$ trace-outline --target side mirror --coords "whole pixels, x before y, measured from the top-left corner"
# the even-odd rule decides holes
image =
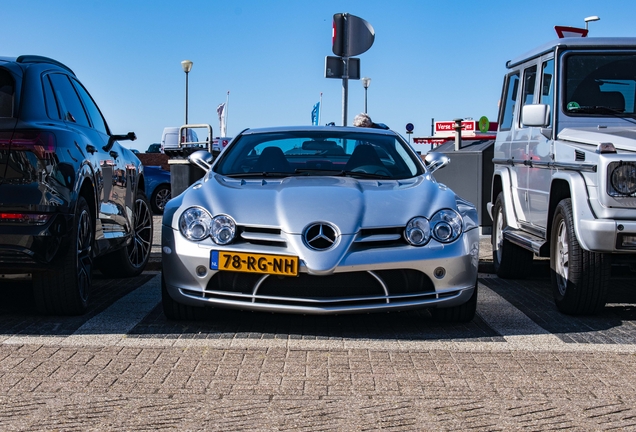
[[[521,123],[525,126],[534,127],[539,127],[544,128],[548,126],[550,122],[550,106],[545,104],[530,104],[522,107],[521,119]]]
[[[127,140],[133,141],[137,139],[135,132],[129,132],[125,135],[110,135],[109,138],[107,145],[104,148],[105,151],[108,151],[112,146],[115,141],[129,141]]]
[[[210,170],[214,159],[213,155],[207,151],[203,150],[200,150],[193,153],[188,156],[188,161],[196,165],[202,169],[206,172]]]
[[[432,173],[442,168],[450,163],[450,158],[444,154],[437,152],[428,152],[424,159],[424,163],[431,173]]]

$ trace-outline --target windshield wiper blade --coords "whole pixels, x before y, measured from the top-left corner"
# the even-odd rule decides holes
[[[374,179],[385,179],[392,177],[384,174],[369,173],[361,171],[342,170],[333,175],[339,176],[356,177]]]
[[[295,175],[289,172],[247,172],[245,173],[237,173],[225,174],[226,177],[235,178],[239,178],[268,177],[286,177]]]
[[[568,110],[570,112],[580,113],[603,114],[623,114],[625,110],[621,110],[614,108],[606,106],[580,106],[578,107],[569,107]]]

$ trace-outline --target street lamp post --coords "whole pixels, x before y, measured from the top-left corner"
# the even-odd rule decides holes
[[[584,19],[585,23],[585,29],[588,30],[588,23],[592,21],[597,21],[601,19],[597,16],[589,16],[591,17],[587,17]]]
[[[371,79],[367,77],[363,77],[362,80],[361,79],[365,91],[364,102],[364,113],[367,113],[367,90],[370,84],[371,80]]]
[[[182,67],[186,77],[185,86],[185,124],[188,124],[188,76],[190,71],[191,71],[193,64],[193,62],[189,60],[185,60],[181,62]]]

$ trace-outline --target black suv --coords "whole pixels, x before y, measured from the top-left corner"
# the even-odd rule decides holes
[[[0,57],[0,274],[32,274],[34,296],[37,309],[42,313],[74,315],[86,312],[91,289],[91,276],[94,265],[107,277],[128,277],[141,273],[148,262],[152,241],[152,217],[144,189],[143,165],[131,151],[120,145],[118,141],[136,139],[135,134],[112,135],[98,107],[70,68],[59,62],[48,58],[28,55],[15,58]]]

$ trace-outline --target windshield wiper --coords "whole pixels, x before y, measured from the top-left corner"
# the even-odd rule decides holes
[[[568,112],[576,113],[591,114],[606,114],[614,116],[636,124],[635,115],[634,113],[629,114],[624,112],[624,109],[618,109],[606,106],[580,106],[578,107],[569,107]]]
[[[375,179],[383,179],[392,178],[391,176],[383,174],[369,173],[361,171],[342,170],[333,175],[337,176],[358,177],[364,178]]]
[[[286,177],[293,176],[295,173],[285,172],[246,172],[244,173],[237,173],[225,174],[226,177],[237,178],[243,178],[264,177]]]

